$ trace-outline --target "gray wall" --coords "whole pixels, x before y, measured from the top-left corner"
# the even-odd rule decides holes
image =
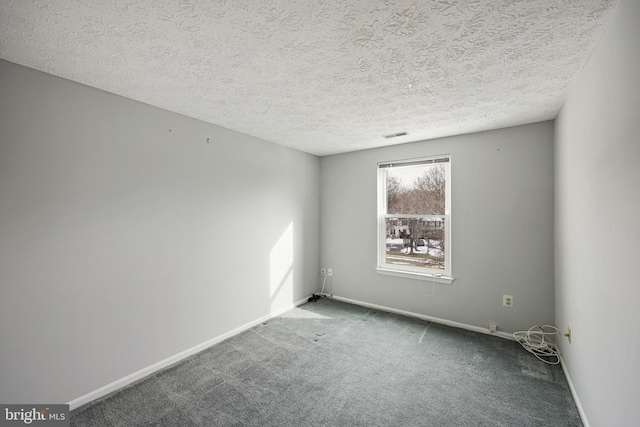
[[[319,158],[6,62],[0,61],[0,360],[0,403],[67,402],[134,372],[288,306],[318,288],[319,249]]]
[[[637,426],[640,415],[640,336],[637,329],[640,324],[640,24],[640,3],[636,0],[622,0],[603,36],[574,86],[556,122],[556,324],[563,329],[572,327],[572,344],[562,339],[561,346],[567,368],[590,426]]]
[[[553,122],[542,123],[325,157],[321,158],[321,265],[333,268],[333,294],[343,297],[484,328],[491,322],[497,323],[499,330],[509,332],[526,329],[536,324],[554,323],[553,261]],[[451,285],[436,285],[434,295],[428,296],[432,290],[432,283],[420,283],[416,280],[376,274],[376,163],[382,161],[404,159],[439,154],[452,154],[452,269],[455,280]],[[502,294],[514,295],[514,309],[502,308]]]

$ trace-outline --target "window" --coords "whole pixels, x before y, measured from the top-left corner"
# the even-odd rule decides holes
[[[448,283],[452,282],[451,274],[450,177],[450,155],[436,157],[383,163],[378,164],[378,272],[388,274],[412,277],[423,275]]]

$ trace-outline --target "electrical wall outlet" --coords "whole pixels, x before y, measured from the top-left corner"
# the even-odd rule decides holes
[[[321,268],[320,273],[322,277],[326,276],[326,270],[325,268]]]
[[[571,344],[571,329],[569,326],[567,329],[567,333],[564,334],[564,336],[566,336],[568,340],[569,344]]]
[[[332,273],[332,269],[330,268],[328,269],[327,270],[327,274],[328,276],[332,276],[333,275]]]
[[[503,295],[503,305],[504,307],[513,308],[514,306],[514,297],[510,295]]]
[[[491,323],[490,325],[489,323],[489,331],[492,332],[496,332],[497,328],[496,324]]]

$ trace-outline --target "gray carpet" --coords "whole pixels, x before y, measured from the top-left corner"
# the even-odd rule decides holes
[[[515,342],[326,299],[313,303],[309,303],[233,337],[113,394],[72,411],[71,426],[397,426],[582,426],[561,368],[540,362]]]

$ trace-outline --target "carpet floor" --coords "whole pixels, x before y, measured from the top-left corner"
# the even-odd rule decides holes
[[[224,341],[114,393],[71,412],[71,426],[111,427],[122,426],[478,426],[583,426],[560,365],[546,365],[527,352],[516,342],[327,299],[321,299],[301,306]]]

